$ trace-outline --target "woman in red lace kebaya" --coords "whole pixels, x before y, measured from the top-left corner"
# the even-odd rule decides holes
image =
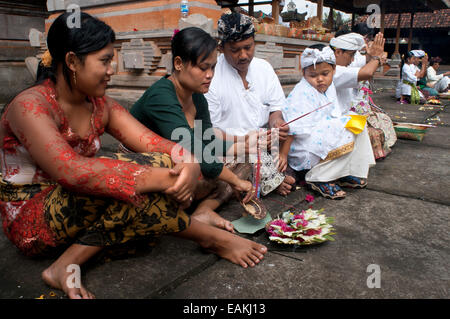
[[[113,73],[111,62],[114,55],[114,32],[109,26],[85,13],[81,13],[81,28],[69,28],[67,22],[71,14],[65,13],[56,19],[49,30],[47,41],[49,51],[43,59],[37,84],[21,93],[6,106],[0,122],[0,162],[2,175],[0,181],[0,211],[5,235],[25,254],[31,256],[46,254],[55,247],[68,246],[57,260],[42,273],[43,280],[52,287],[61,289],[71,298],[92,298],[93,294],[83,287],[69,287],[66,280],[72,273],[66,271],[68,265],[74,264],[81,265],[103,248],[138,240],[148,240],[168,233],[195,241],[218,255],[244,267],[253,266],[262,258],[267,249],[263,246],[188,216],[182,209],[190,205],[200,172],[199,165],[192,160],[192,155],[154,133],[141,124],[116,102],[105,95],[106,86]],[[107,132],[137,154],[116,154],[109,158],[94,157],[100,148],[100,135]]]

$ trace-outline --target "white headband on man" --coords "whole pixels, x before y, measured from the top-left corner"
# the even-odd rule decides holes
[[[315,64],[324,62],[335,65],[336,63],[335,56],[333,51],[328,45],[321,50],[310,48],[306,48],[304,51],[301,56],[301,65],[302,69],[304,69],[312,65],[317,65]]]
[[[365,45],[364,37],[361,35],[357,33],[349,33],[331,39],[330,44],[332,47],[344,50],[361,50]]]

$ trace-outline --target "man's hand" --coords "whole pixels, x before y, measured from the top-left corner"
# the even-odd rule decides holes
[[[375,36],[374,40],[367,48],[367,54],[370,56],[377,56],[381,58],[384,52],[385,39],[384,38],[382,33],[380,32]]]
[[[281,142],[285,141],[288,135],[289,129],[289,125],[283,126],[286,122],[283,118],[282,113],[281,111],[276,111],[271,114],[269,118],[269,126],[272,130],[273,128],[278,129],[278,136]]]

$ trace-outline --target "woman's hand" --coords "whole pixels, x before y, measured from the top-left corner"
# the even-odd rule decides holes
[[[183,207],[187,201],[192,202],[197,183],[198,178],[200,174],[200,167],[198,163],[178,163],[168,172],[174,176],[178,176],[178,177],[174,185],[165,190],[164,193],[171,195],[179,202],[183,203]]]
[[[272,131],[270,130],[260,129],[261,130],[257,130],[249,132],[245,137],[245,150],[246,154],[257,154],[257,149],[258,147],[263,150],[270,150],[272,143]]]
[[[232,185],[231,185],[235,191],[239,193],[241,192],[245,192],[247,193],[243,200],[243,202],[244,204],[249,202],[255,195],[256,193],[255,189],[253,187],[251,182],[240,179],[239,180],[236,184]]]

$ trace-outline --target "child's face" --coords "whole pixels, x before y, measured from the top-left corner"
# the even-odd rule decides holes
[[[303,72],[304,76],[309,83],[317,90],[322,93],[325,93],[328,88],[332,83],[335,70],[335,66],[325,62],[316,64],[316,66],[312,65],[306,68]]]

